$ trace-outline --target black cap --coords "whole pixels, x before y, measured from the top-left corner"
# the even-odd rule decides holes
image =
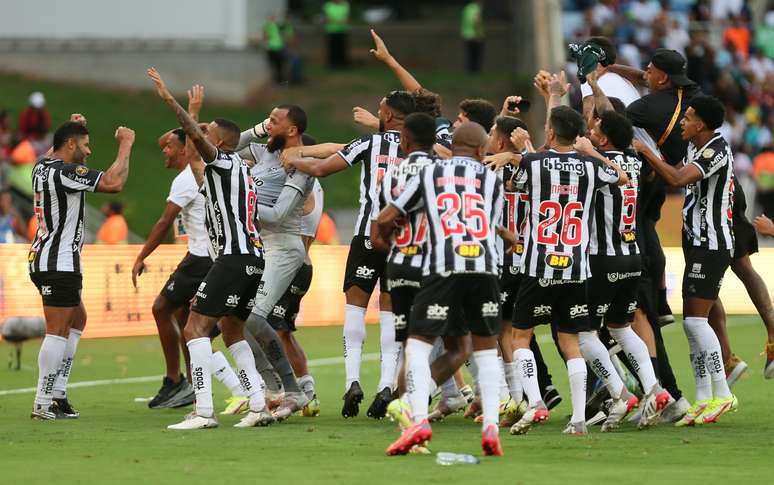
[[[679,52],[670,49],[658,48],[654,53],[651,59],[653,66],[666,73],[674,85],[679,87],[689,85],[694,83],[686,76],[686,60]]]

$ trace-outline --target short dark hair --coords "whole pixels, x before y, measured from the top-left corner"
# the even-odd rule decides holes
[[[435,118],[441,116],[441,111],[442,99],[440,95],[424,88],[419,88],[412,92],[415,102],[415,112],[423,112]]]
[[[488,101],[484,99],[466,99],[459,104],[459,108],[469,120],[479,124],[488,132],[491,128],[497,115],[497,108]]]
[[[124,210],[124,205],[122,202],[118,201],[113,201],[108,204],[108,206],[113,213],[118,214],[122,214]]]
[[[422,148],[431,149],[436,140],[435,133],[435,119],[428,114],[416,112],[409,115],[404,119],[403,129],[410,133],[415,143]]]
[[[307,116],[305,112],[301,107],[297,105],[287,104],[283,104],[276,107],[278,109],[284,109],[288,111],[287,116],[293,124],[298,128],[299,134],[303,134],[307,127]]]
[[[89,135],[89,131],[83,124],[72,121],[67,121],[56,130],[53,137],[53,150],[58,150],[69,140],[73,138],[78,138]]]
[[[186,142],[186,135],[185,131],[181,128],[177,128],[173,130],[172,129],[172,134],[176,136],[178,139],[180,143],[184,145]]]
[[[693,108],[696,113],[703,121],[708,128],[712,130],[716,130],[722,125],[725,118],[725,109],[722,103],[716,97],[705,95],[697,95],[691,99],[688,106]]]
[[[403,90],[399,91],[391,91],[385,98],[385,102],[388,107],[404,116],[406,116],[412,113],[416,110],[416,104],[414,98],[410,92]]]
[[[583,134],[585,130],[585,126],[583,118],[578,112],[567,106],[557,106],[551,110],[549,121],[550,125],[560,142],[566,144],[572,144],[578,136]]]
[[[588,39],[587,42],[595,45],[601,48],[605,53],[606,58],[604,65],[615,64],[617,56],[617,51],[614,45],[607,37],[599,36],[593,36]]]
[[[626,107],[623,102],[619,98],[615,97],[607,97],[612,106],[614,111],[619,114],[626,116]],[[597,110],[595,105],[592,114],[594,118],[600,118],[600,114]]]
[[[633,130],[632,123],[624,116],[614,111],[606,111],[601,115],[599,127],[601,131],[610,141],[615,148],[622,151],[627,149],[631,145],[633,137]]]
[[[527,131],[527,125],[520,119],[515,117],[509,116],[498,116],[495,120],[495,130],[507,139],[509,140],[512,132],[517,128],[521,128]]]
[[[228,147],[235,148],[238,146],[241,133],[239,126],[235,122],[222,118],[216,118],[212,121],[223,131],[224,142]]]

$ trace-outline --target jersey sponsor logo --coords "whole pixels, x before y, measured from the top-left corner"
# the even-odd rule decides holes
[[[172,292],[174,291],[175,285],[175,280],[171,281],[169,285],[166,286],[167,291]]]
[[[481,311],[482,317],[497,317],[499,314],[499,305],[495,302],[490,301],[483,303]]]
[[[599,317],[604,317],[606,314],[608,310],[610,305],[608,304],[601,304],[603,305],[598,305],[596,309],[596,316]]]
[[[426,318],[430,320],[445,320],[448,315],[449,306],[443,306],[436,304],[428,305],[426,313]]]
[[[586,173],[585,165],[581,160],[574,158],[567,158],[566,160],[562,160],[558,157],[552,157],[542,159],[542,167],[548,170],[555,171],[572,172],[582,176]]]
[[[473,259],[480,257],[484,251],[482,246],[480,244],[472,243],[467,243],[465,244],[461,244],[456,246],[454,250],[456,254],[464,258],[468,258]]]
[[[74,181],[81,184],[85,185],[89,185],[91,182],[88,178],[82,177],[75,175],[74,175],[67,177]]]
[[[35,260],[36,256],[36,252],[34,251],[30,251],[28,254],[28,262],[32,262]]]
[[[570,267],[573,263],[573,258],[571,254],[551,253],[547,253],[545,259],[545,264],[554,269],[565,269]]]
[[[524,244],[522,243],[517,243],[514,247],[514,252],[515,254],[520,255],[524,253]]]
[[[251,276],[258,274],[262,274],[263,273],[262,269],[257,266],[251,265],[249,265],[245,267],[246,275]]]
[[[248,301],[247,306],[246,304],[247,309],[251,309],[254,307],[256,298],[254,297],[249,300]]]
[[[394,317],[394,325],[396,330],[401,330],[407,327],[407,322],[406,315],[402,314],[395,314]]]
[[[369,250],[371,250],[373,249],[373,245],[370,239],[365,239],[364,242],[364,247]]]
[[[202,282],[197,290],[196,294],[195,295],[196,298],[205,299],[207,298],[207,294],[205,293],[204,292],[206,286],[206,282]]]
[[[372,279],[374,276],[376,270],[372,268],[365,266],[359,266],[355,272],[355,276],[360,278],[367,279]]]
[[[570,307],[569,312],[571,318],[576,318],[581,317],[588,316],[588,304],[578,304]]]
[[[281,305],[278,305],[273,308],[272,314],[277,317],[282,318],[286,317],[285,316],[287,311],[286,307]]]
[[[41,286],[40,292],[42,296],[51,296],[53,292],[51,286]]]
[[[395,288],[408,287],[421,288],[421,282],[419,281],[402,278],[396,279],[388,279],[388,287],[391,289]]]
[[[510,266],[509,269],[510,274],[515,275],[519,273],[520,272],[520,268],[516,266]]]
[[[539,305],[534,307],[533,312],[533,317],[550,316],[552,312],[552,307],[549,305]]]
[[[624,243],[634,243],[636,240],[636,232],[632,230],[626,230],[621,232],[621,237]]]
[[[399,252],[403,254],[408,256],[412,256],[417,255],[421,253],[421,250],[419,246],[413,245],[415,246],[408,246],[399,248]]]
[[[631,302],[630,302],[627,309],[627,313],[632,314],[636,311],[637,307],[637,302],[635,301]]]
[[[714,157],[712,156],[716,153],[715,152],[712,148],[708,148],[703,151],[701,156],[708,159]]]
[[[239,295],[229,295],[226,300],[225,305],[226,306],[232,308],[233,308],[237,307],[239,303],[240,297]]]
[[[706,275],[702,273],[702,263],[693,263],[691,270],[691,271],[687,276],[688,278],[697,279],[706,279]]]
[[[83,177],[83,176],[87,175],[89,171],[87,167],[82,165],[80,165],[75,168],[75,171],[76,175]]]
[[[500,303],[503,304],[507,301],[509,294],[509,292],[507,291],[501,291],[500,296]]]

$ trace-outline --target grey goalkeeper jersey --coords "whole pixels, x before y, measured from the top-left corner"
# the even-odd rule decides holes
[[[250,173],[256,185],[257,205],[269,208],[274,208],[284,188],[288,187],[299,192],[301,196],[283,218],[276,222],[261,220],[262,230],[275,233],[301,234],[302,216],[304,202],[314,187],[315,178],[296,170],[286,172],[279,157],[280,151],[269,152],[265,144],[251,143],[249,148],[256,162]]]

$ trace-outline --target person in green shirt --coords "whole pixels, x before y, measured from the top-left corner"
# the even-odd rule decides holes
[[[345,68],[349,66],[349,48],[348,41],[350,26],[350,4],[345,0],[331,0],[324,3],[323,8],[323,12],[325,16],[325,30],[327,39],[328,55],[328,66],[331,68]]]
[[[267,56],[267,59],[272,70],[273,81],[277,84],[282,84],[285,80],[285,69],[286,57],[285,38],[283,35],[281,23],[275,16],[270,16],[264,25],[263,30],[263,41]]]
[[[476,0],[468,3],[462,10],[461,35],[465,44],[466,56],[466,70],[469,72],[480,72],[482,66],[484,45],[484,33],[482,15],[482,0]]]

